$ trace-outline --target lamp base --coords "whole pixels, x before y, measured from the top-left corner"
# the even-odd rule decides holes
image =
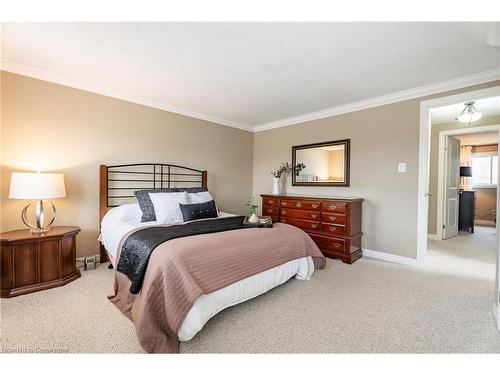
[[[30,228],[30,232],[34,235],[44,234],[50,230],[50,227],[45,227],[47,228]]]
[[[50,229],[49,226],[53,223],[55,219],[56,211],[55,207],[50,201],[44,200],[38,200],[28,204],[23,210],[21,216],[23,221],[25,225],[29,227],[31,232],[33,235],[46,233]],[[28,221],[27,214],[28,209],[34,202],[36,205],[36,221],[35,226]],[[52,208],[52,217],[49,223],[47,225],[45,222],[44,201]]]

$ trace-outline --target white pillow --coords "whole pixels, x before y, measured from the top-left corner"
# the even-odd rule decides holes
[[[132,203],[128,204],[125,204],[112,208],[108,210],[103,218],[101,223],[101,227],[105,227],[111,225],[115,225],[122,222],[140,222],[142,214],[138,203]]]
[[[207,191],[203,191],[205,192],[192,193],[188,193],[188,196],[190,204],[195,204],[208,202],[214,199],[213,198],[212,195]]]
[[[149,193],[154,209],[157,223],[167,224],[171,224],[183,222],[183,217],[180,208],[179,204],[189,204],[188,192],[184,192],[164,193]]]

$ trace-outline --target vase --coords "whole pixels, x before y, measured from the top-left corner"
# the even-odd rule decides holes
[[[251,223],[257,223],[259,220],[258,216],[254,213],[253,214],[252,213],[248,219],[248,222]]]
[[[278,177],[273,177],[273,185],[272,194],[275,195],[279,195],[280,193],[280,178]]]

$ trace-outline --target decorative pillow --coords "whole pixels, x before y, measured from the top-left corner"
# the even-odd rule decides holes
[[[153,205],[148,193],[159,193],[182,192],[193,193],[206,192],[208,188],[204,187],[194,187],[192,188],[173,188],[151,189],[145,189],[139,190],[134,192],[142,212],[141,222],[156,221],[156,217]]]
[[[183,216],[180,209],[179,204],[189,204],[188,196],[186,192],[172,192],[170,193],[149,193],[150,198],[152,202],[154,209],[156,220],[158,223],[169,224],[179,223],[183,221]]]
[[[184,222],[194,220],[210,218],[217,218],[218,214],[214,200],[210,200],[212,201],[202,203],[190,204],[179,204],[182,215]]]
[[[189,203],[191,204],[208,202],[215,199],[211,195],[209,191],[205,191],[201,192],[195,192],[197,193],[188,192]]]

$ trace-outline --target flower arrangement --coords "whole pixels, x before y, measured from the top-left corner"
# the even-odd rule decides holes
[[[271,171],[271,173],[275,178],[279,178],[283,175],[290,173],[295,174],[297,177],[303,169],[304,170],[306,166],[302,163],[299,163],[294,166],[287,162],[282,162],[279,168],[275,171]]]
[[[252,198],[247,202],[246,206],[249,207],[249,211],[251,215],[252,215],[256,214],[256,210],[258,207],[258,206],[255,201],[255,199],[254,197],[250,197]]]

